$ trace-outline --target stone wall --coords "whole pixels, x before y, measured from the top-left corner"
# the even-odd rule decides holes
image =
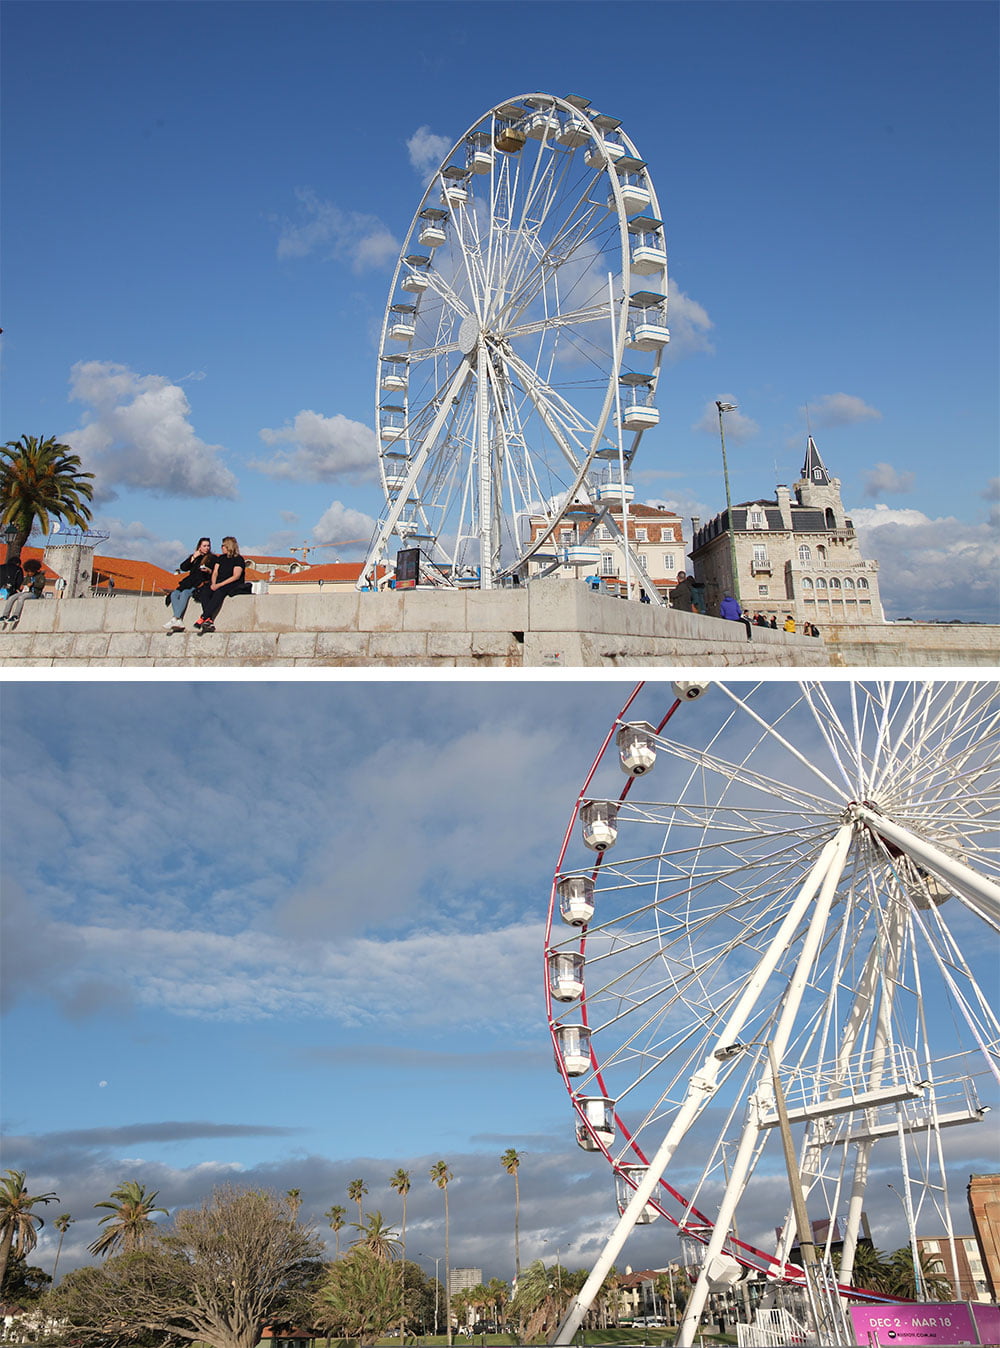
[[[832,666],[838,668],[861,666],[900,667],[992,667],[995,671],[1000,663],[1000,627],[987,625],[916,623],[875,625],[827,623],[822,630]]]
[[[749,641],[743,624],[618,599],[596,593],[576,580],[548,579],[522,589],[364,593],[335,591],[298,595],[235,596],[224,604],[215,632],[196,636],[192,624],[199,610],[191,605],[186,632],[168,635],[161,626],[169,615],[161,600],[123,596],[27,603],[16,631],[0,635],[0,663],[8,668],[93,666],[280,667],[284,666],[544,668],[660,666],[683,667],[823,667],[830,662],[823,641],[755,628]]]

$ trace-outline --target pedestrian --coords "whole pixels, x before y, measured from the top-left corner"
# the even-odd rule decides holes
[[[707,606],[705,594],[705,583],[691,576],[690,581],[693,610],[701,615],[705,615],[707,610]]]
[[[811,628],[811,635],[817,638],[820,636],[820,632],[817,626],[814,623]]]
[[[722,600],[720,607],[720,617],[729,620],[739,620],[742,616],[742,611],[740,605],[731,595],[727,593]]]
[[[195,624],[195,629],[201,633],[214,630],[214,621],[227,597],[236,594],[252,593],[250,584],[245,581],[246,561],[239,552],[239,544],[234,536],[225,536],[222,541],[222,551],[215,560],[210,582],[199,590],[197,597],[202,607],[202,616]]]
[[[793,634],[796,632],[796,624],[792,614],[787,614],[783,627],[786,633]]]
[[[41,561],[30,559],[24,563],[22,583],[18,591],[7,598],[0,616],[0,622],[11,625],[4,630],[11,630],[17,625],[24,603],[30,600],[39,600],[43,598],[45,579]]]
[[[679,611],[690,612],[694,610],[693,597],[693,587],[691,578],[683,571],[678,571],[675,582],[670,592],[670,605]]]
[[[191,598],[199,588],[209,584],[216,559],[212,553],[210,538],[201,537],[193,551],[177,568],[178,585],[166,595],[166,602],[172,609],[173,615],[163,626],[168,631],[184,631],[183,618]]]
[[[4,562],[0,570],[0,597],[6,598],[17,593],[23,582],[23,572],[19,559],[13,559]]]
[[[777,630],[778,625],[776,615],[772,615],[769,625],[772,630]]]

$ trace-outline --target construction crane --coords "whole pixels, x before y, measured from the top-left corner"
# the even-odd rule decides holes
[[[370,540],[366,539],[345,540],[333,543],[325,543],[309,545],[305,542],[300,546],[293,546],[288,549],[292,553],[302,553],[302,563],[307,565],[309,554],[313,551],[318,549],[336,547],[341,547],[359,543],[366,543]]]

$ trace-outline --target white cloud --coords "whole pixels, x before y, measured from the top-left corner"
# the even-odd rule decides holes
[[[146,489],[159,494],[236,499],[236,477],[222,462],[223,447],[206,443],[196,436],[190,421],[191,406],[181,386],[160,375],[138,375],[126,366],[110,362],[78,362],[71,368],[71,398],[88,406],[82,426],[61,436],[97,474],[99,500],[115,499],[112,485]]]
[[[333,543],[344,542],[349,539],[366,539],[372,536],[376,523],[374,518],[356,509],[346,506],[341,501],[333,501],[314,526],[313,533],[316,541]]]
[[[988,524],[969,524],[951,517],[932,519],[917,509],[896,509],[882,504],[849,511],[857,530],[860,549],[864,556],[877,559],[880,566],[880,589],[887,617],[910,617],[918,619],[948,621],[955,618],[995,623],[1000,621],[1000,537],[995,526]]]
[[[877,497],[883,494],[912,492],[916,474],[910,471],[900,472],[887,463],[880,462],[864,475],[864,494],[868,497]]]
[[[271,477],[299,481],[330,481],[343,476],[355,481],[374,480],[377,470],[377,450],[374,432],[367,426],[338,414],[328,417],[303,408],[290,424],[278,429],[261,428],[260,437],[267,445],[290,444],[292,451],[280,450],[269,459],[251,461],[248,466]]]
[[[664,361],[673,361],[698,353],[712,353],[714,348],[708,335],[714,325],[703,306],[680,290],[671,277],[668,283],[668,320],[670,332],[670,342],[664,350]]]
[[[846,425],[865,420],[881,420],[883,413],[868,405],[859,397],[840,392],[825,395],[799,409],[802,415],[808,418],[809,422],[817,427],[826,427]]]
[[[277,251],[279,259],[294,259],[317,253],[325,260],[347,261],[355,272],[384,266],[393,260],[399,251],[399,242],[387,227],[375,216],[343,210],[332,202],[321,200],[311,188],[296,189],[296,196],[300,204],[299,221],[282,221]]]
[[[446,136],[432,133],[428,125],[420,126],[406,142],[411,166],[423,177],[429,177],[441,163],[452,147],[453,142]]]
[[[109,533],[108,540],[100,545],[100,550],[103,555],[148,562],[173,572],[180,559],[187,555],[196,542],[196,536],[186,540],[176,539],[164,539],[155,535],[140,521],[127,522],[117,517],[101,516],[95,519],[94,527]]]
[[[741,443],[754,438],[760,431],[759,425],[750,417],[741,412],[737,406],[736,410],[724,413],[725,438],[727,442]],[[705,406],[702,416],[692,429],[719,436],[719,410],[715,401],[709,401]],[[730,395],[721,395],[718,401],[731,403],[736,400]]]

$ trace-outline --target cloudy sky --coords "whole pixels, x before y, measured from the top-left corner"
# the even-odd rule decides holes
[[[621,119],[648,161],[662,207],[671,259],[671,344],[658,429],[644,438],[635,473],[641,494],[688,515],[711,516],[724,502],[713,400],[733,400],[729,462],[735,499],[759,498],[798,475],[810,426],[830,470],[839,475],[866,554],[880,558],[889,616],[997,618],[996,27],[996,7],[981,3],[616,3],[613,16],[597,5],[497,3],[34,3],[12,0],[5,7],[5,299],[3,438],[55,434],[72,445],[98,477],[97,524],[110,534],[105,550],[173,565],[201,533],[235,532],[248,552],[367,537],[380,507],[372,426],[377,339],[397,252],[434,165],[493,104],[532,90],[582,93]]]
[[[163,1207],[195,1204],[222,1180],[302,1191],[305,1215],[318,1221],[359,1176],[369,1185],[368,1205],[398,1223],[400,1206],[385,1182],[400,1165],[412,1171],[407,1247],[431,1260],[443,1257],[443,1209],[426,1172],[441,1157],[451,1165],[452,1262],[509,1279],[512,1271],[513,1187],[497,1159],[511,1145],[522,1151],[522,1259],[561,1257],[571,1268],[592,1262],[614,1222],[613,1197],[605,1163],[575,1147],[569,1103],[552,1063],[542,988],[545,914],[560,844],[594,755],[631,689],[616,681],[568,683],[126,683],[5,684],[0,709],[5,752],[2,833],[4,908],[3,1165],[27,1171],[32,1189],[59,1193],[58,1208],[75,1216],[60,1266],[85,1262],[99,1214],[92,1208],[126,1177],[158,1190]],[[959,1128],[947,1138],[955,1175],[995,1166],[986,1130]],[[676,1238],[658,1222],[637,1232],[619,1264],[660,1264],[677,1254]],[[903,1240],[900,1211],[878,1191],[869,1207],[878,1245],[892,1249]],[[741,1218],[741,1235],[763,1242],[774,1223],[774,1194],[764,1188]],[[714,689],[674,732],[708,737],[726,700]],[[670,700],[665,685],[648,685],[631,714],[658,719]],[[821,751],[815,728],[793,719],[789,736],[803,751]],[[42,1234],[37,1262],[50,1269],[55,1245],[50,1223]],[[875,1186],[895,1174],[877,1168]]]

